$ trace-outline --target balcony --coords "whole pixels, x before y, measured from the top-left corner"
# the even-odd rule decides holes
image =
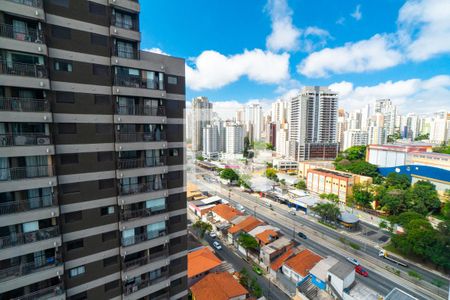
[[[64,294],[64,289],[62,283],[57,285],[41,289],[23,296],[11,299],[12,300],[26,300],[43,299],[47,299],[58,296]]]
[[[51,268],[61,264],[61,261],[55,257],[47,258],[45,262],[40,264],[35,262],[24,263],[4,269],[0,273],[0,282],[6,281],[15,278],[42,271],[43,270]]]
[[[114,85],[116,86],[120,86],[136,88],[151,89],[160,90],[164,90],[164,86],[163,82],[159,82],[158,76],[153,79],[154,80],[144,79],[137,76],[126,76],[116,75],[114,78]]]
[[[135,49],[131,50],[125,49],[119,49],[115,48],[113,52],[113,55],[121,58],[132,59],[139,59],[139,51]]]
[[[148,116],[165,116],[166,112],[165,111],[165,106],[152,107],[144,106],[116,106],[116,113],[119,115],[127,115]]]
[[[10,236],[0,237],[0,248],[3,249],[32,243],[36,242],[50,239],[59,236],[59,230],[57,226],[53,226],[55,227],[51,227],[31,232],[23,233],[10,234]]]
[[[45,166],[36,166],[18,167],[6,168],[0,169],[0,181],[5,181],[16,180],[27,179],[31,178],[48,177],[53,176],[54,172],[54,167],[47,165]]]
[[[166,165],[167,157],[165,156],[161,156],[157,157],[140,158],[132,159],[119,159],[118,162],[118,169],[125,169],[144,168],[162,166]]]
[[[26,200],[20,200],[0,203],[0,215],[12,214],[22,212],[49,207],[56,205],[56,197],[52,195],[47,197],[40,197],[30,198]]]
[[[111,25],[116,27],[128,30],[137,31],[139,30],[137,21],[134,19],[130,20],[132,21],[130,22],[124,18],[114,18],[114,16],[111,20]]]
[[[28,6],[37,8],[41,8],[43,7],[43,3],[42,0],[8,0],[6,1],[11,2]]]
[[[163,249],[165,250],[155,253],[151,254],[148,256],[141,257],[133,260],[128,261],[123,263],[123,267],[125,271],[130,271],[144,265],[151,263],[155,261],[158,261],[169,256],[169,253],[168,248]]]
[[[47,78],[48,76],[46,66],[42,65],[24,63],[16,62],[9,62],[4,60],[0,60],[0,74],[19,76],[31,77],[40,78]]]
[[[9,133],[7,134],[0,134],[0,147],[22,146],[37,145],[51,145],[51,137],[49,134],[41,133]]]
[[[161,230],[152,232],[146,232],[136,235],[124,238],[123,237],[121,238],[122,246],[126,247],[129,246],[134,245],[160,237],[167,235],[167,228],[163,229],[165,230]]]
[[[47,100],[43,99],[28,98],[8,97],[0,97],[0,111],[4,111],[27,112],[50,112],[50,104]]]
[[[167,189],[167,181],[163,178],[160,185],[156,187],[154,182],[137,184],[127,185],[120,186],[119,190],[119,194],[122,196],[127,195],[131,195],[140,193],[144,193],[162,190]]]
[[[29,28],[24,32],[20,32],[14,29],[13,25],[8,24],[0,23],[0,36],[21,41],[31,42],[34,43],[42,44],[46,41],[44,39],[44,35],[39,31],[35,29]]]
[[[158,133],[143,132],[125,133],[116,132],[116,141],[119,143],[143,142],[164,141],[166,140],[166,132],[162,131]]]
[[[169,272],[167,271],[162,271],[159,277],[152,279],[146,279],[132,285],[124,285],[123,290],[125,295],[127,296],[133,293],[150,286],[165,280],[168,278]]]
[[[126,210],[122,212],[121,213],[121,219],[122,221],[126,221],[138,218],[150,217],[151,216],[156,215],[167,212],[167,208],[165,206],[161,206],[161,207],[150,209],[152,208],[144,208],[133,210]]]

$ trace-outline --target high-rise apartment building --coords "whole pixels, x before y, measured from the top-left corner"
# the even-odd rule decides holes
[[[218,127],[215,125],[206,125],[203,129],[203,149],[202,154],[205,158],[212,159],[217,159],[219,155],[219,136]]]
[[[261,141],[262,134],[264,129],[263,126],[263,116],[262,107],[259,103],[254,103],[248,105],[245,110],[245,123],[247,134],[249,137],[250,141]]]
[[[228,154],[238,154],[243,152],[244,148],[244,131],[242,125],[237,124],[233,123],[228,123],[225,128],[226,132],[226,151],[224,151]]]
[[[139,1],[117,0],[102,1],[72,0],[0,0],[0,281],[0,299],[187,299],[186,274],[187,225],[184,174],[183,112],[185,107],[185,63],[183,59],[140,51]]]
[[[334,159],[338,151],[338,144],[336,141],[338,98],[336,93],[325,87],[313,86],[315,87],[305,87],[298,96],[293,97],[290,102],[289,131],[289,155],[293,158],[299,161],[313,159]]]
[[[192,128],[193,132],[192,137],[192,151],[197,152],[201,152],[203,149],[202,143],[203,141],[203,128],[207,125],[211,123],[212,115],[212,103],[210,103],[207,97],[197,97],[192,100],[192,108],[191,106],[192,114]]]
[[[384,143],[386,143],[387,139],[388,136],[393,134],[396,130],[397,111],[397,107],[394,105],[390,99],[378,99],[380,100],[376,100],[375,109],[375,114],[382,114],[383,116],[383,122],[384,134],[385,138],[384,139]]]
[[[348,130],[344,132],[344,142],[343,146],[341,150],[344,151],[349,148],[353,146],[367,145],[368,141],[368,135],[367,131],[364,131],[359,129],[355,129],[353,130]]]

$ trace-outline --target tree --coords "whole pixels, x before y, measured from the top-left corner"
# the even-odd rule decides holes
[[[387,212],[392,215],[396,215],[401,213],[407,210],[407,204],[405,194],[407,193],[403,190],[399,189],[389,189],[391,190],[383,191],[383,194],[379,200],[381,207],[381,209]]]
[[[276,181],[278,181],[278,178],[276,174],[278,172],[275,169],[271,168],[267,168],[265,171],[265,176],[270,179]]]
[[[248,152],[249,154],[248,150],[250,149],[250,141],[248,136],[244,137],[244,146],[243,155],[244,157],[248,157]]]
[[[450,220],[450,202],[446,202],[441,209],[442,215],[448,220]]]
[[[336,205],[335,203],[321,203],[317,204],[313,207],[311,209],[320,216],[322,220],[329,222],[333,222],[335,223],[340,216],[341,214],[339,209]]]
[[[400,132],[396,131],[398,132],[394,132],[394,134],[390,135],[387,136],[387,143],[394,143],[396,140],[401,139],[401,135]]]
[[[429,133],[425,133],[427,134],[421,134],[417,136],[414,140],[417,141],[428,140],[429,138]]]
[[[410,211],[408,212],[404,212],[400,214],[397,216],[390,216],[389,219],[391,223],[393,223],[398,224],[402,226],[406,226],[412,221],[418,219],[424,219],[423,215],[419,214],[415,212]]]
[[[256,239],[252,236],[246,233],[241,233],[238,238],[238,244],[243,247],[246,250],[246,254],[248,258],[248,251],[252,249],[254,250],[258,249],[259,244],[258,243]]]
[[[307,188],[307,186],[304,180],[300,180],[293,186],[296,188],[302,190],[306,190]]]
[[[441,153],[446,154],[450,154],[450,145],[444,145],[436,147],[433,148],[433,152]]]
[[[430,212],[437,211],[440,207],[441,204],[436,190],[435,185],[427,181],[420,180],[411,187],[408,192],[408,198],[410,205],[411,210],[415,211],[418,213],[425,215]]]
[[[367,147],[363,145],[361,146],[353,146],[347,149],[339,154],[337,159],[335,160],[339,161],[345,158],[346,159],[350,161],[361,160],[365,159],[366,148]]]
[[[274,144],[273,146],[271,143],[266,143],[266,150],[273,150],[271,151],[275,150]]]
[[[224,169],[220,172],[220,177],[227,180],[232,181],[238,180],[239,178],[238,174],[232,169],[228,168]]]
[[[393,172],[387,175],[384,181],[384,186],[388,188],[393,187],[401,189],[406,189],[410,187],[410,180],[407,175],[403,174],[400,174]]]
[[[199,220],[193,224],[193,228],[194,228],[200,231],[200,236],[203,238],[206,231],[212,231],[212,225],[210,224]]]
[[[352,189],[352,198],[354,203],[359,206],[364,207],[370,207],[374,199],[374,197],[370,189],[370,184],[366,183],[362,184],[355,184]]]
[[[239,178],[238,184],[243,187],[247,189],[249,189],[251,188],[250,183],[251,185],[250,178],[251,180],[251,176],[247,174],[242,174]]]
[[[204,161],[205,160],[203,156],[199,155],[195,158],[200,161]]]

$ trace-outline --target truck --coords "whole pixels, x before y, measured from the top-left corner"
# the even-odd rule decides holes
[[[404,267],[408,267],[408,265],[401,261],[400,261],[392,256],[393,255],[388,254],[388,252],[387,251],[382,249],[382,250],[379,251],[379,257],[383,257],[383,258],[392,262],[396,264],[400,265]]]

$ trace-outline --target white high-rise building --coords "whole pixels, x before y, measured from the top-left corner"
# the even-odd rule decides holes
[[[212,113],[212,103],[210,103],[207,97],[197,97],[192,100],[192,150],[195,152],[199,152],[203,150],[203,145],[202,147],[203,139],[203,129],[206,125],[210,124]]]
[[[263,115],[262,106],[258,103],[254,103],[248,105],[245,110],[245,124],[247,133],[249,137],[250,141],[261,141],[262,134],[263,130]]]
[[[288,102],[280,99],[279,98],[276,102],[272,103],[271,108],[271,121],[278,124],[282,124],[286,122],[287,118]]]
[[[288,140],[289,134],[289,129],[288,123],[284,123],[280,125],[277,125],[276,141],[275,150],[276,148],[276,153],[282,156],[288,156],[289,154],[289,144]]]
[[[412,113],[407,115],[406,126],[406,138],[413,140],[420,134],[420,118],[415,114]]]
[[[338,144],[336,140],[337,134],[337,111],[338,99],[337,94],[326,87],[311,86],[303,88],[300,94],[292,98],[289,105],[290,116],[289,117],[289,156],[298,161],[313,159],[333,159],[337,156]]]
[[[242,125],[237,124],[233,123],[228,123],[225,128],[226,132],[226,153],[231,154],[238,154],[243,152],[244,148],[244,131]]]
[[[367,145],[368,141],[368,133],[359,129],[355,129],[351,130],[348,130],[344,132],[344,142],[342,150],[344,151],[349,148],[353,146]]]
[[[383,115],[383,122],[384,122],[383,126],[385,130],[385,139],[384,143],[386,142],[387,138],[388,135],[392,135],[396,131],[397,111],[397,106],[393,105],[390,99],[378,99],[380,100],[376,100],[375,109],[375,113],[379,113]]]
[[[202,153],[203,157],[210,159],[217,159],[219,154],[219,146],[218,127],[215,125],[211,125],[207,124],[203,129],[203,149]]]
[[[368,129],[368,144],[375,144],[377,145],[384,144],[385,137],[384,132],[384,128],[379,126],[374,125],[370,125]]]
[[[431,143],[440,144],[448,141],[450,137],[448,136],[449,132],[450,120],[450,114],[445,111],[435,113],[430,123],[430,134],[429,139]]]

